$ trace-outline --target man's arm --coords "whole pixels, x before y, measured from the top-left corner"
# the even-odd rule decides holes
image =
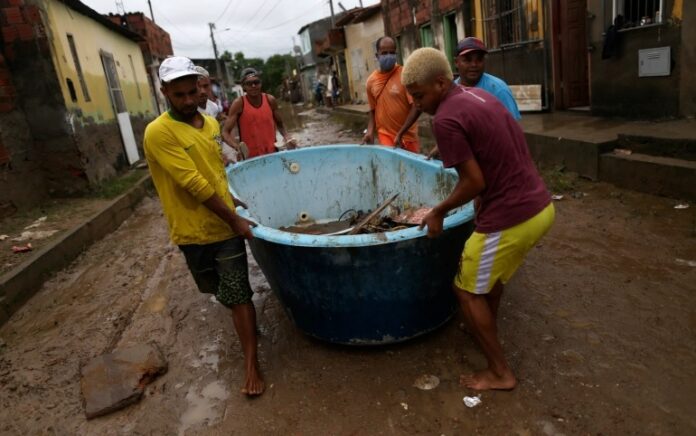
[[[511,88],[505,84],[504,91],[500,92],[498,96],[503,104],[508,110],[510,112],[514,119],[520,121],[521,117],[517,103],[512,92]]]
[[[404,123],[400,129],[397,133],[395,137],[394,143],[394,147],[399,148],[403,146],[402,138],[403,136],[419,118],[422,112],[416,108],[416,107],[412,102],[411,109]]]
[[[375,110],[370,110],[368,122],[367,130],[362,140],[361,145],[366,144],[374,144],[375,116]]]
[[[228,115],[223,125],[222,132],[222,136],[226,143],[234,148],[239,152],[239,143],[233,135],[233,131],[237,124],[238,118],[242,111],[243,105],[242,98],[237,98],[232,104],[229,109]]]
[[[485,188],[485,180],[478,164],[476,160],[472,158],[455,166],[459,178],[455,187],[448,197],[432,209],[423,219],[419,228],[428,227],[428,238],[434,238],[442,234],[444,218],[448,212],[470,201],[478,196]]]
[[[240,216],[230,208],[228,206],[217,194],[214,194],[202,203],[205,206],[219,217],[230,226],[233,231],[238,235],[248,240],[254,239],[250,228],[256,224]]]
[[[289,136],[282,119],[277,101],[274,96],[268,95],[268,100],[271,107],[274,119],[277,129],[281,134],[288,149],[292,149],[296,148],[295,141],[291,138]]]

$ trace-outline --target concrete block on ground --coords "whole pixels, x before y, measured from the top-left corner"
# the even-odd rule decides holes
[[[615,185],[624,188],[652,194],[681,199],[696,200],[696,161],[691,161],[666,157],[653,156],[636,153],[628,155],[613,152],[602,155],[600,161],[600,178],[604,181]]]
[[[139,345],[114,351],[113,353],[98,356],[93,359],[82,368],[81,390],[83,396],[86,416],[89,419],[104,415],[121,409],[140,400],[147,385],[160,375],[166,372],[167,364],[161,352],[155,343],[145,345]]]

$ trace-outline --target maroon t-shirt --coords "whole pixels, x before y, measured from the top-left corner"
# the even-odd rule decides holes
[[[482,172],[486,187],[480,195],[481,203],[476,219],[476,230],[481,233],[490,233],[504,230],[526,221],[536,215],[550,203],[551,198],[531,158],[522,129],[506,108],[492,95],[481,89],[456,86],[447,95],[438,108],[433,120],[433,128],[439,150],[445,167],[451,167],[471,159],[476,160]]]

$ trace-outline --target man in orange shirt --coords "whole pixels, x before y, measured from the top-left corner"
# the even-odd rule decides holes
[[[376,132],[381,145],[400,147],[418,154],[420,150],[416,121],[421,112],[416,108],[411,97],[401,82],[401,74],[402,66],[396,64],[396,43],[392,38],[385,36],[378,39],[376,43],[376,54],[379,64],[379,70],[373,72],[367,79],[366,90],[371,111],[367,131],[363,138],[363,144],[373,144]]]

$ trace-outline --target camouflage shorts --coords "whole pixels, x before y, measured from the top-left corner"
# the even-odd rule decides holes
[[[180,245],[179,247],[184,254],[187,264],[198,287],[201,292],[214,294],[219,302],[228,307],[236,305],[250,303],[253,293],[249,284],[247,258],[245,243],[241,237],[236,237],[231,239],[210,244],[202,245]]]

